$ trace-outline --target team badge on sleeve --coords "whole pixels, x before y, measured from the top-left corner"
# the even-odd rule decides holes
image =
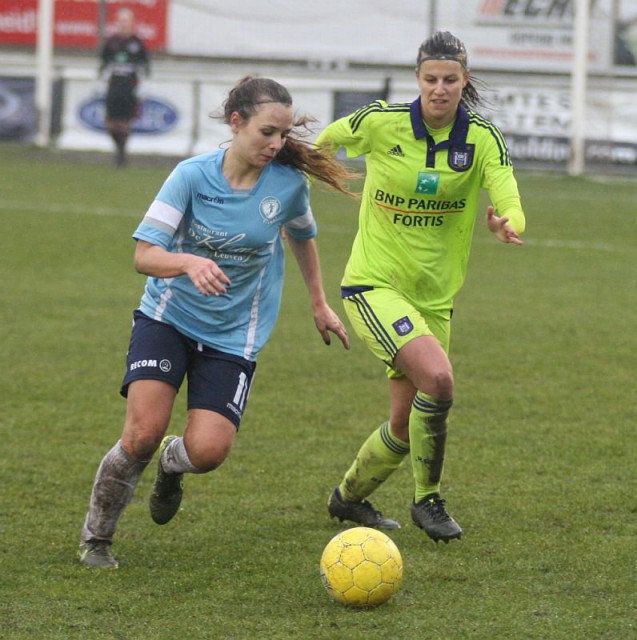
[[[392,324],[398,335],[404,336],[410,333],[414,328],[413,324],[409,318],[406,316],[396,321]]]

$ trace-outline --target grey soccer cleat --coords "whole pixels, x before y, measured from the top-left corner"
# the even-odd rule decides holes
[[[78,555],[80,561],[84,566],[92,568],[118,568],[118,562],[112,555],[110,549],[111,543],[100,540],[90,540],[81,542],[79,546]]]
[[[183,473],[179,473],[169,474],[164,471],[161,462],[161,455],[171,441],[179,437],[172,435],[164,438],[160,446],[156,477],[149,502],[151,516],[154,522],[161,525],[169,522],[177,512],[180,506],[183,494],[181,483],[183,478]]]
[[[439,494],[435,493],[426,496],[418,502],[412,504],[411,511],[412,520],[419,527],[425,531],[430,538],[436,542],[443,540],[446,544],[452,539],[460,539],[462,534],[462,530],[452,517],[448,514],[445,508],[445,501],[441,498]]]
[[[351,521],[361,526],[382,529],[395,529],[400,528],[399,522],[383,517],[382,513],[374,508],[369,501],[365,500],[359,501],[348,501],[343,499],[339,488],[337,487],[333,492],[328,503],[328,512],[332,518],[337,518],[342,522],[345,520]]]

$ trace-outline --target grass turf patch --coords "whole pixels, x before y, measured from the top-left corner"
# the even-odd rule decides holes
[[[323,547],[343,525],[328,519],[325,502],[366,435],[387,417],[387,397],[383,369],[354,337],[350,353],[335,342],[326,348],[314,328],[302,280],[290,259],[280,322],[262,357],[236,447],[228,461],[213,474],[186,477],[183,508],[172,523],[159,528],[149,519],[147,501],[155,470],[151,464],[120,524],[114,550],[122,566],[115,572],[91,572],[78,564],[74,555],[97,463],[120,434],[125,402],[118,395],[133,310],[141,294],[144,279],[133,271],[131,234],[171,167],[170,162],[134,163],[125,172],[112,169],[109,159],[90,159],[0,145],[3,187],[0,205],[0,274],[3,285],[0,435],[2,439],[0,523],[0,636],[7,639],[284,638],[442,637],[451,639],[536,638],[626,638],[635,633],[636,484],[634,445],[635,402],[633,397],[637,263],[634,258],[635,231],[629,205],[637,194],[637,184],[630,180],[598,180],[517,172],[529,225],[522,248],[501,245],[478,223],[467,283],[456,302],[451,353],[458,388],[450,428],[444,491],[450,511],[466,531],[461,542],[435,545],[408,521],[412,486],[408,462],[373,497],[375,504],[404,527],[392,533],[405,562],[404,587],[389,603],[373,611],[347,610],[332,602],[319,581],[318,564]],[[341,314],[339,282],[356,227],[356,203],[317,188],[313,196],[326,289],[332,306]],[[170,431],[181,434],[185,414],[180,394]]]

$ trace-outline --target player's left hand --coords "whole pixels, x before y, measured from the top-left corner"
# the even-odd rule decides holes
[[[315,324],[325,344],[329,346],[331,342],[330,332],[334,333],[339,338],[345,349],[350,349],[349,339],[346,328],[338,316],[328,305],[324,305],[313,310]]]
[[[495,210],[493,206],[489,206],[487,210],[486,221],[489,230],[495,235],[497,239],[504,243],[510,243],[522,246],[523,242],[520,238],[518,233],[508,224],[510,218],[504,217],[500,217],[495,214]]]

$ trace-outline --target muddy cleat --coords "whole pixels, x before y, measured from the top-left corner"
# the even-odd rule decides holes
[[[80,561],[84,566],[92,568],[118,568],[118,562],[112,555],[110,549],[110,543],[102,540],[91,540],[81,542],[79,546],[78,555]]]
[[[345,520],[351,521],[361,526],[383,529],[395,529],[400,528],[399,522],[383,517],[382,513],[374,508],[368,500],[356,501],[347,501],[343,499],[339,488],[337,487],[332,494],[328,503],[328,512],[332,518],[337,518],[342,522]]]
[[[452,517],[448,514],[445,508],[445,501],[441,498],[439,494],[435,493],[426,496],[418,502],[412,504],[411,513],[412,519],[415,524],[426,532],[429,537],[436,542],[443,540],[446,544],[452,539],[460,539],[462,534],[462,530]]]
[[[168,474],[163,470],[161,462],[161,455],[171,441],[179,436],[166,436],[162,441],[159,452],[159,456],[157,469],[157,473],[149,502],[151,516],[154,522],[161,525],[169,522],[177,512],[180,506],[183,494],[181,483],[183,478],[183,473]]]

